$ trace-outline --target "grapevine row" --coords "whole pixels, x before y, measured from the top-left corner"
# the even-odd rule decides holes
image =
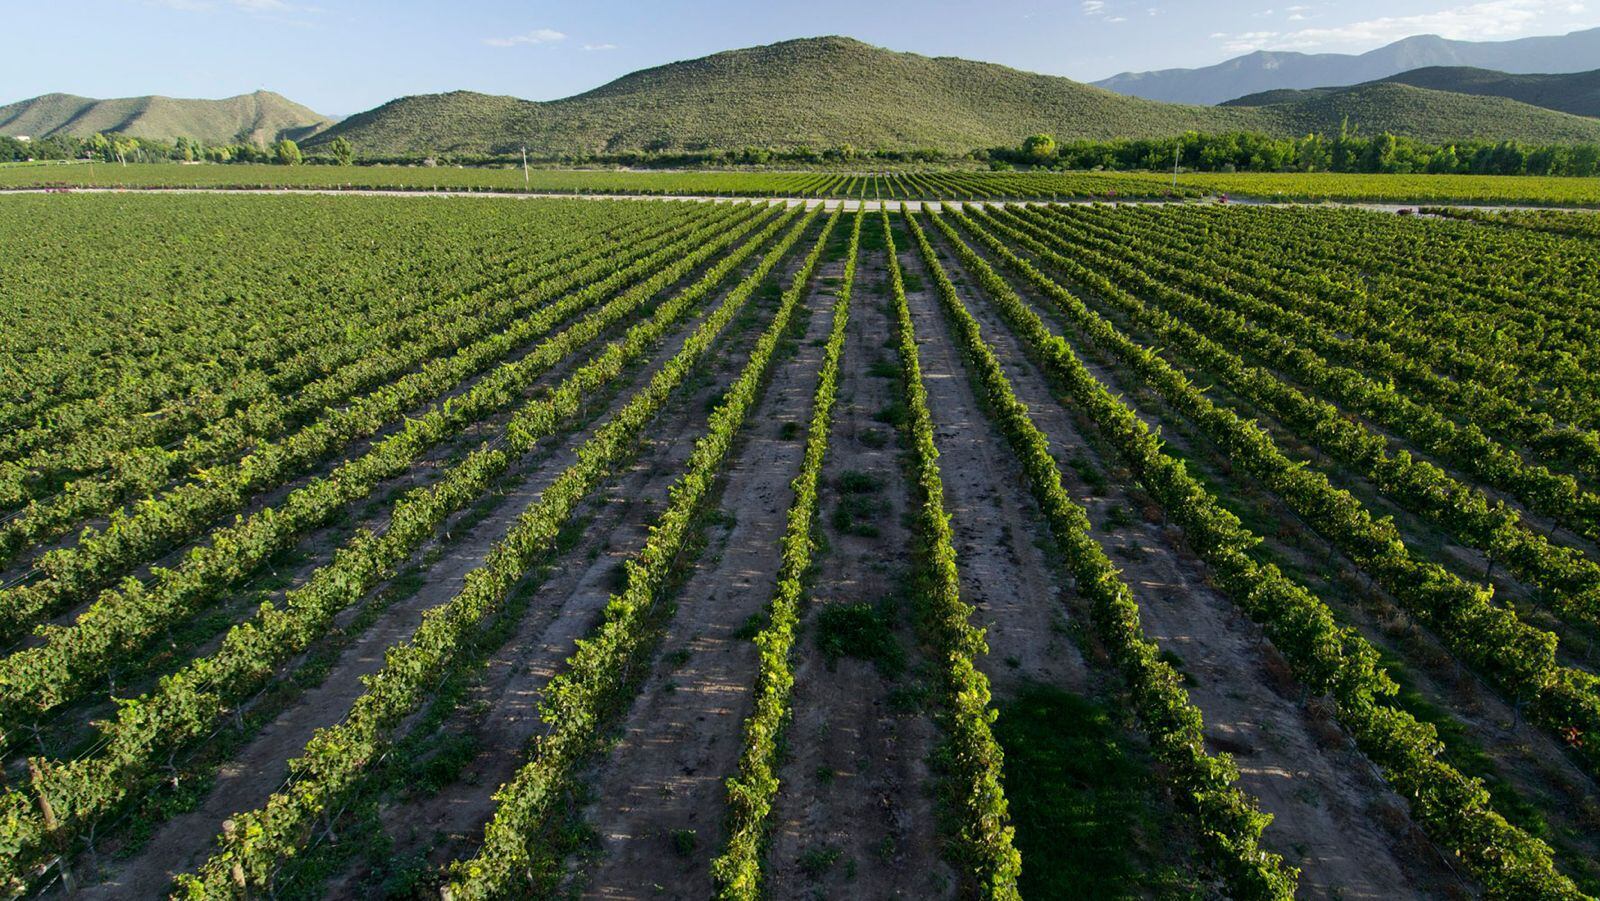
[[[513,587],[536,559],[549,549],[576,508],[635,447],[641,432],[716,338],[702,326],[666,366],[578,450],[578,460],[551,483],[490,552],[483,565],[468,574],[465,587],[450,601],[424,614],[424,622],[409,641],[388,649],[384,668],[366,680],[368,688],[340,724],[320,730],[307,745],[305,756],[291,762],[289,787],[273,795],[263,807],[232,817],[215,853],[193,873],[180,877],[180,894],[195,898],[232,894],[272,885],[277,864],[308,842],[313,822],[330,814],[388,744],[393,728],[422,702],[481,624],[498,611]],[[753,290],[813,221],[814,212],[798,220],[737,290],[744,296]]]
[[[39,390],[29,392],[28,410],[0,435],[0,456],[11,458],[42,443],[59,446],[79,431],[116,415],[142,429],[166,430],[196,416],[218,416],[241,399],[265,392],[291,392],[322,368],[355,360],[384,333],[375,330],[396,316],[431,307],[436,298],[472,293],[498,282],[499,268],[523,245],[497,230],[479,237],[493,243],[468,256],[470,241],[448,242],[443,260],[431,254],[395,255],[385,243],[365,246],[357,269],[347,255],[326,260],[306,256],[307,246],[338,246],[340,236],[321,233],[324,220],[405,248],[415,241],[394,227],[348,214],[332,218],[313,210],[282,209],[274,202],[272,210],[297,223],[294,273],[316,273],[311,282],[263,268],[288,286],[256,288],[250,268],[268,266],[284,250],[256,231],[241,239],[260,242],[246,264],[227,258],[226,285],[246,298],[223,305],[191,303],[182,281],[169,286],[160,271],[138,304],[107,308],[94,301],[129,280],[125,253],[88,254],[79,241],[65,259],[57,249],[7,276],[17,279],[18,300],[54,306],[66,316],[38,318],[45,324],[66,320],[39,350],[18,355],[27,361],[18,375],[43,381]],[[593,220],[595,214],[576,205],[524,223],[539,232],[560,233]],[[117,221],[146,226],[166,204],[119,205]],[[409,216],[436,235],[449,223],[445,217]],[[137,310],[160,324],[156,329],[124,320],[123,309]],[[112,238],[105,245],[116,250],[126,245]],[[75,285],[65,274],[76,275],[89,284]],[[187,251],[193,236],[179,235]]]
[[[916,520],[920,619],[942,665],[944,688],[944,731],[950,746],[949,760],[953,817],[959,854],[972,870],[978,895],[987,899],[1020,899],[1016,882],[1023,862],[1015,843],[1002,781],[1003,753],[991,730],[994,717],[988,680],[975,661],[988,652],[984,629],[971,624],[973,609],[960,595],[957,559],[947,513],[931,414],[922,375],[913,322],[887,210],[881,211],[907,415],[906,429],[911,442],[913,479],[919,499]]]
[[[383,753],[400,721],[424,702],[431,688],[454,667],[482,624],[499,612],[509,593],[537,559],[547,552],[578,506],[637,445],[640,434],[683,378],[699,353],[679,354],[578,450],[578,461],[561,473],[520,516],[506,536],[495,544],[482,565],[468,573],[465,586],[449,601],[428,611],[411,639],[386,650],[384,667],[364,680],[367,688],[341,723],[319,730],[307,745],[305,756],[291,761],[289,783],[259,808],[230,818],[215,852],[193,873],[179,877],[179,895],[190,897],[226,896],[273,884],[277,864],[309,842],[314,822],[333,816],[342,798],[357,785],[371,763]],[[797,222],[740,288],[751,291],[810,224],[811,215]],[[698,331],[685,347],[703,352],[707,346]]]
[[[1093,627],[1129,686],[1135,713],[1180,802],[1193,813],[1211,863],[1226,881],[1231,897],[1288,899],[1294,896],[1299,871],[1260,846],[1260,835],[1271,820],[1236,784],[1239,771],[1230,758],[1207,754],[1201,711],[1190,701],[1180,673],[1160,655],[1160,648],[1143,635],[1137,600],[1092,533],[1087,513],[1066,493],[1058,464],[1048,449],[1048,441],[1017,398],[999,360],[957,292],[913,214],[903,214],[936,287],[944,314],[952,325],[986,408],[1001,427],[1023,470],[1079,591],[1091,603]],[[936,226],[949,228],[935,217]]]
[[[214,656],[198,659],[160,683],[153,693],[120,705],[116,717],[102,726],[102,754],[64,764],[36,761],[40,775],[29,792],[6,792],[0,822],[11,826],[0,834],[0,849],[13,859],[39,853],[48,838],[51,845],[85,827],[139,789],[165,754],[202,737],[228,709],[262,684],[279,666],[325,632],[333,617],[392,574],[448,516],[481,494],[484,486],[577,415],[594,394],[665,335],[674,322],[718,286],[794,215],[793,211],[709,269],[701,278],[574,373],[546,397],[528,403],[505,428],[506,450],[489,441],[454,467],[435,485],[410,491],[397,506],[388,529],[379,536],[361,531],[303,586],[288,593],[281,608],[266,604],[253,619],[232,628]],[[657,375],[651,389],[663,400],[743,305],[755,283],[747,278],[698,329],[668,367],[676,380]],[[56,826],[47,828],[41,811],[48,806]],[[776,257],[770,252],[761,265],[769,269]]]
[[[1479,243],[1466,258],[1431,240],[1435,228],[1400,230],[1392,220],[1364,215],[1352,221],[1349,213],[1318,216],[1288,209],[1264,218],[1248,213],[1238,217],[1207,223],[1224,235],[1242,234],[1243,252],[1312,277],[1338,272],[1357,289],[1344,295],[1344,306],[1353,305],[1378,321],[1402,324],[1423,313],[1432,331],[1441,331],[1488,361],[1513,361],[1542,382],[1571,392],[1544,396],[1559,405],[1551,410],[1592,427],[1600,413],[1594,397],[1600,381],[1594,371],[1600,315],[1583,304],[1597,289],[1578,287],[1582,274],[1563,267],[1574,254],[1548,250],[1534,254],[1520,242]],[[1394,244],[1415,244],[1428,241],[1427,255],[1391,259]],[[1532,296],[1525,290],[1548,270],[1562,270],[1542,296]],[[1447,372],[1482,371],[1468,360],[1447,356],[1441,359]],[[1461,270],[1482,269],[1481,275],[1469,281],[1458,277]],[[1272,251],[1255,249],[1265,241]],[[1504,277],[1508,271],[1518,274],[1513,280]]]
[[[403,376],[449,352],[469,348],[539,310],[545,302],[571,288],[594,280],[601,267],[620,268],[634,258],[684,237],[684,233],[713,221],[687,217],[664,230],[637,236],[634,250],[619,257],[614,246],[603,243],[585,252],[578,245],[559,248],[549,264],[494,290],[507,299],[490,304],[479,294],[470,295],[407,325],[418,332],[394,351],[370,355],[324,379],[302,387],[291,399],[273,394],[185,437],[180,448],[145,447],[132,449],[103,446],[98,450],[110,464],[110,471],[67,482],[60,493],[46,502],[35,501],[0,528],[0,562],[26,545],[61,535],[79,520],[108,512],[137,492],[149,492],[166,484],[171,477],[226,460],[261,440],[270,439],[309,414],[321,413],[324,419],[354,413],[375,396],[357,394],[377,388],[377,394]],[[113,427],[130,436],[139,430],[117,422]],[[538,290],[522,292],[520,286],[535,284]],[[36,454],[41,461],[51,455],[43,449]],[[17,465],[31,468],[35,461],[23,460]]]
[[[1187,544],[1210,566],[1214,583],[1263,629],[1305,687],[1334,701],[1337,717],[1396,790],[1410,801],[1412,817],[1442,846],[1451,849],[1494,898],[1583,898],[1573,883],[1556,869],[1549,846],[1509,823],[1492,808],[1489,795],[1478,780],[1466,777],[1441,760],[1437,730],[1387,703],[1398,689],[1382,667],[1378,651],[1351,627],[1339,625],[1331,609],[1273,565],[1256,562],[1251,552],[1260,542],[1183,463],[1162,450],[1162,442],[1136,412],[1099,382],[1076,355],[979,255],[958,238],[951,241],[956,253],[1036,360],[1063,385],[1076,408],[1084,413],[1115,448],[1166,515],[1183,530]],[[1114,347],[1121,334],[998,242],[983,242],[997,257],[1050,295],[1061,309],[1099,342]],[[1142,347],[1139,355],[1153,362],[1160,358]]]
[[[806,574],[812,563],[812,530],[818,506],[818,487],[832,425],[864,213],[858,209],[853,221],[841,284],[833,309],[833,318],[815,394],[800,473],[791,483],[794,498],[788,512],[775,593],[768,608],[768,625],[754,638],[759,657],[753,692],[753,709],[743,724],[743,745],[737,774],[727,779],[728,837],[725,848],[711,865],[719,899],[755,901],[761,897],[763,849],[772,806],[779,788],[777,774],[782,734],[789,720],[794,677],[790,658],[796,635]]]
[[[646,300],[746,233],[761,217],[736,225],[608,302],[592,316],[543,343],[535,351],[447,404],[407,423],[401,432],[379,443],[369,453],[292,492],[281,507],[267,509],[217,532],[211,544],[194,549],[181,566],[148,587],[135,582],[104,593],[69,626],[44,628],[45,641],[0,659],[0,723],[8,727],[19,710],[36,715],[75,695],[107,667],[221,593],[294,540],[310,525],[325,521],[352,500],[370,492],[381,480],[404,472],[421,453],[475,421],[515,402],[533,374],[543,373],[637,311]],[[776,220],[768,226],[768,234],[780,224]]]
[[[1600,765],[1600,751],[1584,739],[1600,733],[1600,677],[1559,664],[1556,654],[1557,636],[1523,623],[1512,609],[1494,604],[1492,589],[1467,583],[1440,565],[1416,559],[1391,521],[1377,519],[1350,493],[1333,487],[1326,475],[1293,462],[1261,427],[1214,402],[1157,354],[1133,342],[1103,318],[1031,268],[1027,268],[996,239],[974,227],[973,234],[1048,295],[1077,325],[1156,389],[1176,409],[1188,416],[1238,465],[1268,486],[1317,531],[1377,581],[1399,604],[1430,625],[1453,652],[1482,671],[1489,681],[1510,697],[1530,703],[1530,717],[1559,738],[1593,771]],[[1134,299],[1103,277],[1066,258],[1050,257],[1052,265],[1098,296]]]
[[[581,248],[578,235],[555,235],[520,271],[507,265],[526,251],[519,245],[487,248],[482,263],[469,267],[435,263],[441,271],[422,290],[407,294],[408,281],[389,284],[385,302],[372,302],[351,311],[337,329],[324,322],[304,323],[257,342],[253,353],[224,358],[217,372],[197,371],[195,383],[172,382],[163,392],[154,389],[168,380],[147,372],[50,412],[48,418],[36,416],[29,427],[12,429],[0,441],[0,454],[9,460],[0,496],[9,499],[13,490],[26,489],[32,498],[63,479],[63,473],[86,471],[97,464],[96,454],[142,445],[160,445],[183,436],[193,428],[252,403],[300,391],[310,380],[361,359],[375,348],[389,347],[421,337],[420,320],[447,307],[482,303],[485,296],[504,295],[536,282],[539,272]],[[125,348],[117,353],[189,363],[191,353],[181,329],[163,335],[156,354],[148,348]],[[680,221],[678,216],[646,217],[620,210],[622,222],[604,233],[609,239],[630,235],[644,220]],[[18,486],[16,468],[28,468],[30,479]],[[260,323],[246,321],[238,326],[245,329]],[[181,397],[169,396],[181,388]]]
[[[642,277],[668,271],[682,274],[738,236],[731,230],[698,247],[696,243],[716,235],[714,223],[578,291],[449,358],[436,360],[370,397],[370,402],[342,410],[278,444],[265,446],[229,466],[205,472],[171,493],[143,501],[130,513],[117,512],[104,530],[88,530],[75,547],[49,552],[39,559],[43,580],[0,592],[0,635],[12,636],[70,601],[110,582],[116,575],[173,542],[193,535],[221,514],[240,508],[252,493],[275,486],[356,436],[375,433],[412,405],[494,365],[514,349],[544,336],[563,322],[591,308],[609,292]],[[267,543],[243,530],[252,525],[284,539],[299,532],[298,526],[323,521],[307,513],[332,511],[327,499],[337,492],[350,498],[364,495],[381,477],[396,476],[413,457],[485,414],[508,404],[538,376],[560,361],[563,349],[590,340],[630,314],[651,295],[637,287],[587,315],[527,355],[493,369],[464,395],[446,400],[420,419],[407,419],[401,429],[335,469],[295,490],[277,512],[262,511],[217,534],[212,546],[232,535],[249,535],[246,545],[224,551],[192,548],[184,564],[222,555],[230,571],[243,572],[231,555],[250,551],[266,559]],[[174,576],[158,572],[158,585]]]
[[[529,749],[529,760],[495,793],[496,811],[485,829],[483,844],[471,858],[454,864],[446,897],[466,899],[523,896],[531,888],[522,883],[529,868],[530,846],[555,807],[575,789],[578,764],[605,745],[607,725],[636,692],[638,675],[654,644],[653,617],[725,461],[766,383],[780,343],[806,293],[815,267],[841,213],[834,211],[782,297],[776,315],[751,352],[749,361],[711,414],[705,433],[696,442],[683,472],[669,491],[670,502],[651,526],[645,546],[625,564],[626,584],[607,604],[603,621],[566,661],[565,669],[546,684],[539,715],[546,728]]]
[[[1437,335],[1410,334],[1389,320],[1377,325],[1369,315],[1357,322],[1348,304],[1290,293],[1278,284],[1288,279],[1278,271],[1269,278],[1243,275],[1236,267],[1225,267],[1199,256],[1165,249],[1156,254],[1143,237],[1118,230],[1107,240],[1076,238],[1109,253],[1123,253],[1136,265],[1181,283],[1213,303],[1246,313],[1279,328],[1290,329],[1316,352],[1383,377],[1390,377],[1430,398],[1440,409],[1491,433],[1519,442],[1544,460],[1568,463],[1591,479],[1600,478],[1600,436],[1590,429],[1565,425],[1541,408],[1562,403],[1561,396],[1531,381],[1524,370],[1514,368],[1497,384],[1485,384],[1474,378],[1442,377],[1429,363],[1482,373],[1489,367],[1468,365],[1477,356],[1452,346]],[[1239,283],[1257,297],[1244,304],[1228,283]],[[1333,319],[1340,330],[1356,333],[1342,338],[1316,319]],[[1437,326],[1439,316],[1425,319],[1429,326]]]
[[[1600,625],[1600,566],[1575,549],[1555,544],[1526,526],[1515,510],[1502,503],[1493,503],[1480,491],[1453,478],[1437,466],[1415,459],[1403,451],[1391,453],[1391,442],[1360,423],[1346,419],[1334,405],[1303,393],[1262,368],[1248,366],[1240,357],[1177,318],[1125,295],[1106,298],[1126,315],[1180,353],[1248,399],[1262,405],[1314,446],[1369,478],[1385,494],[1501,563],[1520,579],[1550,591],[1558,611],[1570,618]],[[1053,252],[1030,233],[1010,226],[1006,221],[979,213],[973,217],[1047,260]]]
[[[1600,497],[1583,489],[1571,476],[1553,472],[1544,466],[1526,463],[1516,452],[1487,437],[1476,425],[1460,426],[1431,407],[1346,367],[1334,366],[1300,344],[1302,330],[1294,330],[1288,322],[1278,323],[1287,335],[1250,323],[1242,314],[1200,301],[1154,279],[1139,269],[1082,248],[1074,248],[1115,275],[1115,280],[1147,294],[1192,322],[1201,323],[1292,374],[1301,383],[1327,393],[1349,409],[1405,435],[1425,449],[1522,500],[1530,509],[1554,517],[1590,539],[1600,540]]]
[[[1205,192],[1149,173],[1015,171],[893,172],[830,175],[813,172],[533,170],[527,174],[507,168],[424,168],[393,166],[329,167],[314,166],[145,164],[133,167],[106,167],[92,173],[82,166],[21,167],[0,169],[0,186],[74,184],[124,188],[204,187],[229,190],[326,189],[603,195],[805,197],[848,198],[904,197],[908,198],[1055,199],[1094,197],[1193,197]]]

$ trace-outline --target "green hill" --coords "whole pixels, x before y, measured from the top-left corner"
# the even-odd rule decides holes
[[[749,146],[895,148],[931,147],[952,152],[1015,142],[1030,131],[1055,130],[1060,136],[1108,138],[1125,134],[1156,136],[1225,122],[1242,129],[1259,118],[1251,111],[1218,112],[1125,97],[1060,78],[1022,72],[997,65],[887,51],[844,37],[795,40],[641,70],[586,93],[546,103],[464,92],[406,97],[349,118],[318,139],[344,135],[364,154],[401,154],[418,151],[509,152],[524,144],[538,154],[599,153],[647,149],[695,150]]]
[[[1514,74],[1470,67],[1450,67],[1438,66],[1411,70],[1367,84],[1391,83],[1468,95],[1500,97],[1543,108],[1585,117],[1600,117],[1600,70],[1568,74]],[[1308,90],[1274,90],[1246,96],[1227,102],[1223,106],[1254,107],[1328,96],[1345,88],[1317,88]]]
[[[1223,108],[1168,104],[1117,94],[1060,77],[1025,72],[994,64],[890,51],[843,37],[822,37],[731,51],[635,72],[589,92],[546,103],[466,92],[405,97],[349,118],[315,137],[312,145],[343,135],[365,156],[401,156],[425,152],[509,153],[524,145],[536,155],[589,154],[645,150],[691,151],[759,146],[783,147],[934,148],[950,153],[1015,143],[1028,133],[1050,132],[1062,140],[1161,137],[1192,130],[1212,132],[1246,130],[1293,137],[1310,131],[1337,132],[1346,113],[1367,132],[1390,130],[1422,139],[1515,138],[1532,142],[1600,141],[1600,124],[1496,98],[1470,97],[1396,86],[1333,102],[1321,97],[1266,108]]]
[[[86,136],[96,133],[115,132],[143,138],[173,139],[182,136],[213,144],[238,142],[269,143],[285,136],[300,141],[330,126],[333,121],[268,90],[219,100],[192,100],[154,96],[101,100],[65,94],[49,94],[0,107],[0,135],[41,138],[56,135]]]
[[[1501,97],[1463,94],[1387,82],[1299,93],[1299,99],[1271,103],[1253,108],[1297,132],[1338,132],[1340,122],[1347,120],[1366,134],[1388,131],[1435,143],[1468,139],[1502,140],[1515,139],[1533,143],[1593,143],[1600,139],[1600,121],[1545,109]]]

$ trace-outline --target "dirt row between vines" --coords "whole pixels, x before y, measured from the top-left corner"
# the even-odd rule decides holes
[[[1205,567],[1163,525],[1155,507],[1134,490],[1125,468],[1106,456],[1098,441],[1086,438],[1068,400],[1058,399],[1045,376],[1028,359],[1021,342],[948,252],[941,262],[961,287],[961,296],[999,357],[1019,399],[1029,407],[1031,418],[1050,439],[1052,454],[1063,467],[1078,453],[1111,478],[1098,496],[1085,496],[1083,484],[1068,488],[1091,512],[1091,519],[1102,524],[1113,507],[1147,512],[1142,523],[1113,531],[1097,528],[1096,537],[1136,592],[1146,636],[1177,657],[1191,681],[1188,694],[1203,714],[1211,751],[1232,753],[1241,770],[1240,786],[1275,817],[1263,836],[1265,845],[1302,869],[1301,886],[1317,895],[1373,898],[1426,897],[1437,883],[1417,880],[1418,856],[1406,849],[1412,829],[1403,802],[1376,777],[1372,768],[1320,711],[1305,705],[1284,663],[1261,633],[1228,600],[1208,584]],[[1091,365],[1092,372],[1116,394],[1127,390],[1105,367]]]
[[[382,667],[384,649],[410,636],[424,610],[447,601],[526,507],[575,458],[574,452],[595,430],[603,419],[552,442],[503,479],[490,509],[464,512],[453,520],[470,522],[463,534],[452,534],[452,525],[442,531],[450,537],[442,556],[426,547],[413,559],[432,560],[423,573],[420,586],[387,609],[340,653],[325,677],[253,737],[224,765],[198,808],[166,821],[132,858],[111,867],[104,889],[153,897],[165,888],[173,875],[203,861],[227,816],[257,807],[283,782],[286,761],[299,755],[315,730],[341,720],[363,688],[359,678]],[[625,476],[638,489],[641,477],[670,478],[674,461],[654,462],[651,454],[674,454],[679,444],[690,444],[703,426],[703,407],[718,383],[702,379],[690,401],[675,400],[651,430],[652,437]],[[675,352],[700,318],[696,316],[650,356],[648,363],[623,377],[622,397],[641,385]],[[732,275],[724,284],[717,303],[739,276]],[[746,346],[752,337],[743,333],[737,346]],[[592,501],[581,515],[595,515]],[[623,497],[638,498],[637,491],[626,491]],[[728,352],[725,339],[718,353]]]
[[[618,589],[621,565],[642,548],[651,522],[667,503],[667,488],[679,477],[714,401],[736,376],[772,310],[769,294],[760,294],[750,302],[761,309],[759,316],[748,310],[730,326],[713,363],[706,364],[687,399],[674,402],[625,478],[610,482],[593,518],[584,524],[580,541],[549,564],[549,574],[532,593],[529,610],[507,642],[496,649],[461,704],[439,723],[438,734],[473,739],[472,757],[437,792],[411,786],[391,786],[380,804],[379,821],[396,859],[417,858],[437,867],[473,852],[495,808],[491,794],[525,762],[528,743],[542,728],[537,706],[546,683],[561,669],[579,639],[596,624],[612,592]],[[333,897],[360,896],[373,875],[360,865],[348,870],[329,891]],[[767,280],[768,285],[787,284],[809,239],[809,232]],[[667,348],[643,371],[641,382],[677,348]]]
[[[113,673],[117,697],[134,695],[153,689],[157,677],[189,658],[208,655],[220,646],[228,625],[249,617],[263,599],[261,590],[253,586],[268,584],[267,596],[276,600],[284,590],[301,586],[316,569],[331,561],[334,551],[358,526],[380,532],[387,527],[394,501],[408,490],[429,485],[441,477],[449,462],[503,431],[520,403],[480,419],[423,453],[403,475],[381,481],[366,497],[351,504],[346,515],[307,533],[242,587],[228,591],[217,603],[206,607],[189,619],[202,634],[187,642],[180,641],[153,648],[149,655],[160,663],[152,669],[146,656],[134,660],[132,673]],[[342,463],[356,458],[402,427],[407,417],[418,416],[467,391],[492,372],[492,368],[470,378],[438,397],[413,408],[369,438],[356,440],[307,473],[248,501],[246,516],[280,504],[288,494],[316,478],[325,477]],[[523,394],[524,401],[552,389],[626,328],[623,322],[580,348],[537,377]],[[65,707],[54,717],[54,730],[80,736],[93,720],[115,715],[108,691]],[[151,565],[175,565],[198,542],[189,542],[171,551]],[[512,363],[534,351],[544,340],[537,340],[516,348],[499,362]],[[52,621],[67,626],[91,603],[86,600]],[[640,315],[649,315],[670,292],[651,298]],[[231,514],[212,523],[213,528],[233,522]],[[581,320],[581,314],[563,323],[556,333]],[[669,289],[674,291],[691,282],[692,276]],[[540,457],[536,455],[520,465],[524,469]],[[205,630],[203,624],[209,622],[220,628]],[[209,530],[198,543],[209,541]]]
[[[1214,477],[1213,484],[1228,486],[1229,500],[1257,510],[1283,527],[1263,534],[1267,547],[1291,567],[1324,582],[1310,586],[1375,645],[1400,662],[1410,687],[1443,710],[1464,730],[1464,735],[1493,761],[1497,773],[1536,807],[1552,828],[1549,836],[1571,854],[1594,856],[1600,839],[1589,824],[1600,809],[1600,789],[1545,731],[1527,721],[1489,685],[1461,666],[1433,633],[1400,608],[1391,595],[1370,584],[1362,572],[1330,546],[1266,487],[1226,464],[1226,454],[1120,371],[1107,376],[1116,388],[1151,412],[1150,419],[1168,424],[1163,436]],[[1351,490],[1378,515],[1393,515],[1413,550],[1427,556],[1431,548],[1459,568],[1462,558],[1481,569],[1480,555],[1454,543],[1452,538],[1387,500],[1363,478],[1312,449],[1269,414],[1218,387],[1211,390],[1214,399],[1233,407],[1268,430],[1288,454],[1310,460],[1339,486]],[[1149,338],[1089,295],[1080,295],[1137,340]],[[1043,313],[1049,305],[1013,281],[1014,286]],[[1202,385],[1210,381],[1205,375],[1188,370]],[[1081,351],[1088,349],[1069,335]]]
[[[911,490],[901,465],[895,427],[878,416],[899,401],[898,365],[888,313],[885,256],[874,236],[877,222],[866,222],[842,361],[837,405],[819,492],[818,529],[820,536],[794,659],[795,684],[787,757],[781,765],[768,862],[768,888],[774,898],[853,895],[867,898],[938,897],[955,885],[955,873],[943,859],[931,794],[928,762],[938,730],[926,712],[896,703],[894,694],[919,674],[886,672],[875,662],[845,655],[831,660],[819,646],[818,617],[833,605],[893,604],[905,595],[913,543],[907,521]],[[915,663],[906,669],[926,667],[906,610],[894,606],[887,632]],[[860,474],[880,486],[869,509],[839,512],[848,499],[840,484],[846,473]],[[840,859],[826,868],[805,864],[836,852]]]

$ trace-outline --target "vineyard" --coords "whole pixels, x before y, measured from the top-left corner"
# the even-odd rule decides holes
[[[122,166],[87,164],[0,166],[0,188],[51,186],[126,188],[164,188],[191,187],[263,190],[276,188],[521,193],[784,197],[904,200],[959,198],[980,200],[1014,198],[1087,199],[1198,197],[1201,192],[1150,174],[1072,172],[896,171],[863,174],[825,171],[679,171],[577,170],[485,168],[394,166],[338,167],[334,166],[212,165],[197,166],[153,163]]]
[[[989,171],[930,169],[859,173],[824,171],[746,171],[530,169],[457,167],[355,166],[194,165],[150,163],[123,166],[75,163],[0,165],[0,188],[98,188],[121,189],[197,188],[244,190],[278,189],[673,196],[822,198],[895,201],[950,200],[1004,201],[1009,200],[1183,200],[1219,195],[1276,202],[1327,201],[1366,203],[1516,204],[1590,208],[1600,207],[1600,179],[1576,177],[1469,175],[1407,175],[1332,173],[1179,173],[1092,171]]]
[[[8,895],[117,897],[612,898],[1580,898],[1600,896],[1600,254],[1591,214],[1162,204],[812,204],[747,197],[722,202],[131,193],[6,196],[0,206],[0,731],[0,885]],[[534,173],[533,191],[916,199],[1162,196],[1162,178],[1061,173]],[[522,171],[297,167],[276,185],[381,174],[367,186],[522,191]],[[257,187],[245,167],[207,166],[193,185]],[[89,185],[121,168],[48,167]]]

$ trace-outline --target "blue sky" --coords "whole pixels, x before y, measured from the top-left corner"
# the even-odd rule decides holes
[[[488,0],[84,0],[36,3],[13,1],[1,5],[11,39],[0,62],[0,103],[57,90],[104,98],[153,93],[190,97],[223,97],[264,87],[329,114],[350,114],[404,94],[466,89],[545,100],[577,93],[638,68],[786,38],[839,33],[900,50],[967,57],[1088,81],[1127,70],[1206,65],[1258,48],[1357,53],[1418,32],[1479,41],[1551,34],[1600,25],[1600,0],[1346,0],[1263,0],[1224,2],[1140,0],[991,0],[987,2],[875,0],[810,0],[798,3],[714,0],[535,2]]]

